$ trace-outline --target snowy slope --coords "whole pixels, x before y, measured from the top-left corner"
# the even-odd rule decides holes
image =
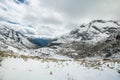
[[[36,33],[29,34],[25,32],[26,33],[22,32],[15,27],[14,26],[18,24],[10,25],[12,24],[7,23],[7,26],[3,21],[0,25],[0,51],[7,51],[4,53],[0,52],[0,80],[42,80],[52,80],[50,79],[57,80],[87,80],[119,80],[120,78],[120,66],[119,62],[120,56],[120,41],[119,43],[120,35],[120,30],[119,28],[120,26],[118,21],[113,21],[95,20],[86,25],[82,25],[77,29],[73,30],[69,33],[64,35],[59,38],[46,38],[36,35]],[[99,47],[94,53],[94,50],[90,51],[89,49],[96,49],[96,47]],[[100,53],[96,55],[96,53],[95,52],[100,52]],[[109,46],[103,46],[105,45],[111,45]],[[98,57],[100,60],[97,61]],[[90,44],[94,44],[95,45],[90,45]],[[12,53],[16,53],[15,55]],[[104,45],[101,47],[99,46]],[[5,53],[8,52],[8,54]],[[33,49],[36,48],[38,49]],[[11,58],[14,57],[16,58]],[[82,58],[83,60],[80,59]]]
[[[25,61],[22,59],[7,58],[2,61],[0,69],[0,79],[3,80],[120,80],[120,76],[119,72],[120,66],[119,62],[113,61],[109,62],[105,61],[63,61],[55,60],[57,61],[43,60],[34,60],[30,59],[26,61]]]
[[[39,36],[35,37],[37,36],[32,34],[32,36],[24,36],[24,34],[23,34],[19,31],[16,30],[15,32],[15,27],[14,29],[10,27],[12,26],[10,26],[1,24],[0,27],[0,51],[5,51],[11,53],[9,54],[16,53],[19,55],[20,54],[28,55],[32,55],[42,57],[52,57],[57,58],[62,57],[56,54],[56,52],[57,54],[59,50],[50,48],[51,47],[47,47],[47,46],[58,45],[56,44],[52,44],[53,41],[57,39],[43,38]]]
[[[22,48],[31,48],[38,47],[30,42],[28,41],[30,40],[26,40],[28,39],[23,36],[25,35],[23,35],[19,32],[13,30],[13,29],[7,27],[9,26],[4,25],[0,25],[0,41],[4,43],[13,47],[21,49]]]
[[[68,41],[78,41],[76,40],[81,41],[86,41],[90,43],[94,43],[93,44],[108,38],[109,36],[110,38],[110,35],[114,34],[119,28],[120,30],[120,22],[119,21],[115,21],[109,20],[110,21],[102,20],[94,20],[90,22],[91,23],[81,25],[80,27],[73,30],[68,34],[61,37],[62,38],[65,40],[66,39]]]
[[[120,30],[120,25],[119,21],[115,21],[109,20],[111,21],[99,20],[94,20],[87,24],[82,25],[78,28],[73,30],[69,33],[59,37],[53,38],[46,37],[42,37],[33,32],[32,34],[30,31],[29,31],[32,28],[28,28],[28,29],[29,34],[24,32],[17,29],[16,26],[21,28],[21,25],[17,26],[17,24],[11,25],[9,27],[9,23],[1,23],[0,32],[0,42],[2,46],[1,47],[1,51],[7,51],[7,49],[13,52],[16,52],[16,48],[18,50],[17,53],[37,56],[48,57],[55,57],[60,56],[58,57],[62,56],[60,55],[70,57],[76,59],[80,58],[93,57],[104,57],[104,58],[108,57],[115,58],[119,58],[120,54],[119,52],[120,50],[119,42]],[[23,29],[24,31],[24,28]]]
[[[75,58],[94,57],[92,56],[96,57],[98,56],[101,57],[111,57],[111,56],[115,57],[119,56],[120,52],[119,53],[120,49],[120,45],[119,47],[120,39],[120,22],[118,21],[108,20],[110,21],[102,20],[94,20],[89,23],[87,24],[80,25],[80,27],[73,30],[71,32],[60,37],[57,42],[62,43],[63,43],[61,53],[63,53],[63,55],[65,55]]]

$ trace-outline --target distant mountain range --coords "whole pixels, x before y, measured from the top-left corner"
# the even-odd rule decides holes
[[[119,58],[120,56],[120,22],[118,21],[108,20],[110,21],[102,20],[94,20],[89,23],[80,25],[80,27],[73,30],[69,33],[63,35],[54,39],[37,37],[34,37],[34,35],[30,36],[25,36],[22,32],[16,31],[12,28],[7,25],[0,24],[0,50],[3,51],[13,52],[14,53],[29,54],[40,56],[47,56],[51,57],[56,55],[60,55],[77,59],[82,58],[92,57],[107,58]]]

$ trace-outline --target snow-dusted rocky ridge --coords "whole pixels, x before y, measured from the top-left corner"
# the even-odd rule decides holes
[[[66,55],[68,55],[75,58],[91,57],[95,56],[108,57],[114,56],[112,57],[120,57],[119,55],[120,53],[119,54],[120,48],[120,43],[119,45],[120,39],[120,22],[118,21],[108,20],[110,21],[102,20],[94,20],[90,22],[91,23],[81,25],[79,28],[73,30],[69,33],[66,35],[64,35],[57,41],[61,42],[66,43],[66,45],[63,51],[62,53]],[[69,49],[65,50],[67,48]]]
[[[66,38],[63,40],[78,41],[76,40],[81,41],[86,41],[90,43],[92,42],[92,44],[96,43],[102,40],[107,39],[111,35],[117,32],[120,27],[120,22],[119,21],[115,21],[111,20],[110,21],[102,20],[92,20],[94,21],[89,22],[91,23],[85,24],[80,25],[80,27],[73,30],[67,35],[66,35],[61,38]]]
[[[9,26],[1,25],[0,25],[0,40],[1,42],[6,44],[7,45],[20,49],[25,48],[33,48],[38,47],[34,44],[29,42],[26,37],[23,36],[25,35],[23,35],[19,32],[13,30],[13,29],[7,27]]]
[[[22,33],[19,31],[15,31],[16,27],[13,27],[13,25],[11,29],[11,26],[0,24],[0,51],[5,51],[11,53],[9,54],[13,53],[20,54],[32,55],[42,57],[46,57],[44,56],[50,57],[54,57],[58,50],[57,50],[50,48],[49,47],[49,46],[54,45],[59,45],[51,42],[57,39],[43,38],[39,38],[33,35],[34,36],[27,36]]]
[[[115,21],[104,21],[104,23],[100,23],[102,22],[98,20],[95,20],[86,25],[80,25],[82,26],[70,32],[70,33],[66,34],[61,37],[54,39],[45,38],[37,37],[34,35],[29,36],[25,36],[21,33],[20,32],[13,29],[7,25],[8,26],[2,25],[0,25],[0,80],[62,80],[93,80],[119,80],[120,78],[120,42],[119,22]]]
[[[7,26],[2,24],[1,26],[0,24],[0,42],[1,46],[0,47],[1,51],[9,51],[25,54],[32,54],[32,55],[52,57],[56,55],[61,55],[74,58],[76,59],[80,58],[91,57],[105,57],[119,58],[120,56],[120,52],[119,54],[120,48],[120,27],[120,22],[111,20],[110,21],[100,20],[94,20],[90,22],[91,23],[81,25],[79,28],[73,30],[69,33],[64,35],[61,37],[54,39],[49,39],[37,38],[33,36],[35,35],[29,36],[25,36],[21,33],[19,31],[15,31],[12,26],[12,28],[10,28],[7,24]]]

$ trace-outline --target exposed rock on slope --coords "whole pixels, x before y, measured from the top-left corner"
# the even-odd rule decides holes
[[[14,31],[13,29],[9,28],[8,27],[4,25],[0,25],[0,42],[5,43],[5,44],[13,47],[16,48],[20,49],[25,48],[34,48],[38,47],[34,44],[30,42],[29,41],[26,37],[25,37],[19,32]]]
[[[91,23],[81,25],[79,28],[73,30],[68,34],[62,37],[63,38],[65,38],[63,39],[70,41],[68,40],[73,41],[78,41],[76,40],[81,41],[87,41],[91,43],[91,42],[94,43],[98,42],[99,41],[103,40],[107,38],[111,35],[115,33],[120,27],[120,22],[116,21],[111,21],[113,20],[108,21],[102,20],[94,20],[90,22]]]
[[[111,21],[99,20],[93,20],[95,21],[91,21],[89,24],[85,25],[82,25],[78,28],[74,30],[72,30],[69,34],[65,35],[58,40],[61,42],[62,42],[62,41],[67,44],[61,47],[64,47],[63,51],[62,49],[62,54],[65,55],[75,58],[93,57],[97,56],[102,57],[116,57],[120,54],[119,50],[120,52],[120,23],[119,21],[115,21],[109,20]]]
[[[42,39],[36,39],[38,38],[24,36],[23,34],[19,32],[14,30],[8,26],[2,25],[0,25],[0,51],[6,51],[10,53],[17,53],[30,55],[41,56],[41,57],[44,56],[42,57],[49,56],[54,56],[54,54],[56,54],[58,50],[50,48],[48,48],[51,46],[58,45],[50,42],[54,41],[54,39],[52,40],[48,39],[44,40],[45,39],[40,40]],[[33,39],[32,41],[29,39]],[[37,43],[39,42],[39,44],[35,44]],[[48,47],[46,46],[50,46]]]
[[[99,20],[94,20],[87,24],[82,25],[78,28],[71,31],[70,33],[66,34],[59,38],[55,39],[46,39],[30,37],[26,37],[19,32],[15,31],[14,30],[3,25],[0,25],[0,42],[1,46],[0,47],[3,48],[9,47],[12,48],[13,52],[16,49],[22,49],[18,51],[20,51],[37,56],[50,57],[61,55],[77,59],[81,58],[92,57],[97,58],[95,57],[104,58],[120,58],[120,23],[119,21],[115,21],[109,20],[111,21]],[[35,49],[36,48],[38,49]]]

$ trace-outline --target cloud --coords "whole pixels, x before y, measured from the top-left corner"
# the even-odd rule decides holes
[[[96,19],[111,19],[120,20],[119,15],[120,17],[120,9],[119,11],[120,5],[119,6],[120,0],[25,0],[30,4],[17,4],[13,1],[15,0],[1,0],[0,3],[0,7],[1,14],[0,12],[0,17],[6,18],[10,20],[19,22],[20,23],[28,25],[32,25],[35,29],[37,29],[40,34],[45,33],[48,35],[47,32],[49,31],[48,29],[52,30],[51,33],[52,34],[56,35],[56,33],[60,33],[65,32],[72,29],[76,26],[78,26],[82,23],[84,22],[85,23],[91,20]],[[48,28],[44,28],[46,25],[47,27]],[[5,9],[7,10],[2,10]],[[42,28],[44,29],[43,31]]]
[[[54,0],[41,0],[42,2],[42,6],[53,9],[58,12],[64,16],[64,18],[66,18],[69,20],[67,21],[73,22],[77,22],[83,18],[83,19],[85,18],[96,19],[98,18],[99,20],[99,18],[103,19],[101,18],[106,19],[120,19],[116,17],[118,15],[119,17],[119,11],[120,13],[119,9],[120,5],[119,6],[120,1],[118,0],[56,0],[58,1]]]

